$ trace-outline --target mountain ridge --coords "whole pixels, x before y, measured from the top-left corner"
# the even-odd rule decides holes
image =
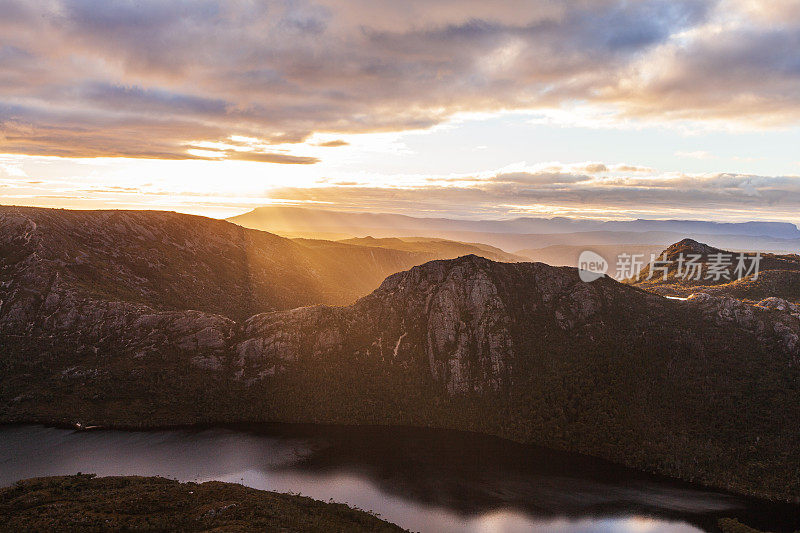
[[[71,287],[86,295],[144,304],[159,309],[196,309],[241,319],[261,311],[284,309],[317,303],[346,304],[371,291],[389,274],[431,259],[430,255],[407,251],[344,245],[321,251],[267,232],[251,230],[217,219],[159,211],[76,211],[0,206],[0,250],[3,254],[2,267],[10,277],[15,269],[25,278],[27,286],[43,288],[50,283],[69,282]],[[0,297],[10,306],[13,299],[8,292],[0,290]]]
[[[492,220],[426,219],[394,214],[338,212],[296,207],[265,207],[227,220],[248,227],[270,231],[288,236],[310,238],[359,238],[369,236],[377,238],[407,237],[413,235],[429,238],[438,238],[464,242],[479,242],[525,256],[517,250],[528,250],[557,245],[578,246],[588,248],[599,245],[644,245],[665,247],[686,237],[690,237],[719,247],[748,250],[800,252],[800,231],[791,223],[780,223],[776,226],[761,222],[745,223],[717,223],[701,221],[690,222],[689,226],[663,227],[674,221],[651,221],[646,224],[634,221],[583,221],[557,217],[553,219],[539,219],[525,218],[514,221]],[[782,228],[773,236],[762,236],[764,226]]]
[[[756,237],[762,236],[789,239],[800,239],[800,230],[796,224],[785,222],[766,222],[758,221],[736,222],[721,222],[694,220],[664,219],[638,219],[621,221],[572,219],[567,217],[521,217],[506,219],[487,219],[483,220],[453,219],[442,217],[418,217],[399,214],[329,210],[312,208],[281,206],[267,206],[256,208],[246,213],[227,218],[232,222],[250,227],[263,226],[257,229],[269,229],[269,224],[274,224],[273,231],[287,230],[293,225],[308,229],[322,229],[318,226],[327,226],[338,230],[365,228],[401,228],[405,230],[434,227],[455,231],[485,231],[499,233],[567,233],[591,231],[664,231],[713,235],[735,234]]]
[[[367,237],[346,239],[336,241],[348,244],[386,248],[430,254],[430,260],[441,259],[453,259],[461,256],[473,254],[478,255],[494,261],[503,262],[523,262],[528,258],[506,252],[499,248],[479,243],[473,243],[434,238],[414,237],[375,238],[367,235]]]
[[[67,262],[66,258],[28,254],[38,235],[24,222],[2,241],[3,281],[0,309],[3,379],[0,383],[0,421],[97,424],[139,427],[233,421],[269,421],[430,426],[477,431],[601,457],[630,466],[742,492],[800,502],[799,436],[785,429],[800,417],[800,319],[796,308],[750,304],[730,297],[701,294],[680,303],[606,277],[587,283],[580,280],[577,269],[534,263],[498,263],[474,255],[425,263],[387,277],[375,290],[348,306],[315,305],[285,310],[268,310],[236,319],[208,312],[118,299],[119,294],[87,293],[81,288],[84,278],[65,275],[55,281],[36,270]],[[117,231],[108,247],[123,251],[140,233]],[[68,237],[78,252],[97,246],[80,232]],[[213,245],[228,249],[224,238]],[[206,248],[188,248],[206,256]]]

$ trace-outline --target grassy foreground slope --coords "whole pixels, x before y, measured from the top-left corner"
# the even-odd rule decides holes
[[[343,504],[324,503],[305,497],[258,490],[236,484],[219,482],[185,483],[158,477],[102,477],[75,475],[23,480],[11,487],[0,489],[0,530],[12,532],[23,531],[97,531],[120,530],[155,531],[232,531],[251,532],[274,531],[297,532],[399,532],[404,530],[369,513],[351,508]]]

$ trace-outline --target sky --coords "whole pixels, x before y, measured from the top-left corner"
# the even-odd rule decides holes
[[[518,216],[565,216],[612,219],[645,218],[800,221],[800,0],[493,1],[457,0],[269,0],[0,0],[0,204],[77,208],[166,209],[218,217],[231,216],[262,205],[279,204],[463,218],[506,218]]]

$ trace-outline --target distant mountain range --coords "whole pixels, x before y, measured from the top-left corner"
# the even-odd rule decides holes
[[[688,234],[723,235],[735,235],[789,239],[800,239],[800,230],[795,224],[776,222],[757,222],[727,223],[687,220],[649,220],[611,221],[576,219],[560,217],[549,218],[523,217],[506,220],[462,220],[442,218],[419,218],[396,214],[374,213],[360,213],[297,207],[271,206],[257,208],[247,213],[227,219],[243,226],[275,232],[288,231],[326,231],[358,234],[366,231],[379,229],[423,236],[430,231],[532,234],[570,233],[594,231],[627,232],[666,232]]]
[[[246,227],[268,231],[284,235],[340,239],[349,237],[431,237],[489,244],[515,254],[524,249],[535,249],[556,245],[573,245],[577,246],[626,244],[666,246],[687,236],[723,248],[800,252],[800,231],[796,225],[788,223],[766,222],[721,223],[705,221],[663,220],[604,221],[562,218],[534,218],[526,217],[507,220],[460,220],[441,218],[419,218],[393,214],[344,212],[308,208],[271,206],[258,208],[227,220]]]
[[[800,436],[793,428],[800,415],[800,307],[789,302],[747,302],[725,295],[701,294],[676,302],[606,277],[585,284],[576,269],[535,263],[498,263],[473,255],[427,263],[389,276],[375,291],[346,307],[289,307],[346,298],[360,290],[356,279],[384,267],[398,250],[341,243],[308,245],[202,217],[155,212],[78,212],[24,208],[0,209],[0,369],[0,421],[78,422],[136,427],[204,422],[277,421],[434,426],[472,430],[598,456],[632,466],[747,493],[784,499],[800,499]]]

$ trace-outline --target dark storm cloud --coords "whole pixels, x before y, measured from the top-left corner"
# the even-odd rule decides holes
[[[313,132],[375,132],[431,127],[457,112],[561,106],[575,101],[616,105],[622,115],[796,123],[800,108],[800,65],[793,51],[800,45],[800,15],[789,2],[777,2],[764,10],[739,0],[580,0],[557,2],[447,0],[394,2],[367,0],[228,0],[44,0],[40,2],[0,0],[0,152],[32,154],[196,158],[186,151],[193,142],[229,140],[230,136],[254,137],[263,143],[302,142]],[[315,159],[267,157],[257,151],[251,159],[313,164]]]

